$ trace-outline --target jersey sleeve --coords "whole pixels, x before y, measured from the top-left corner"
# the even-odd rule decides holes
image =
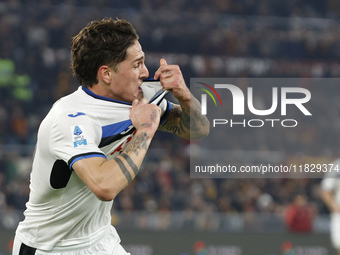
[[[162,124],[167,118],[168,117],[171,110],[172,106],[171,102],[170,102],[165,99],[163,99],[160,105],[159,105],[161,109],[161,115],[160,124]]]
[[[52,154],[57,158],[66,162],[71,169],[74,162],[83,158],[94,157],[105,157],[105,156],[98,146],[100,142],[101,134],[101,128],[96,124],[94,120],[90,118],[84,113],[79,112],[75,114],[60,114],[52,126],[50,132],[49,148]]]

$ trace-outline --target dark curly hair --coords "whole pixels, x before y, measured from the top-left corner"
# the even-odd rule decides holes
[[[117,72],[117,65],[126,59],[127,55],[127,49],[139,39],[138,35],[132,25],[128,21],[119,19],[105,18],[106,19],[93,21],[91,22],[79,32],[76,36],[72,38],[71,46],[72,60],[71,66],[74,76],[79,80],[80,84],[88,86],[98,83],[97,76],[97,72],[100,66],[107,65]]]

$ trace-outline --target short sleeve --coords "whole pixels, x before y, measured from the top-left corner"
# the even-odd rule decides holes
[[[67,162],[70,168],[75,161],[85,157],[95,157],[93,156],[105,157],[105,156],[98,146],[101,138],[101,129],[95,121],[82,112],[80,112],[73,114],[60,114],[51,127],[50,134],[49,147],[52,154],[57,158]]]

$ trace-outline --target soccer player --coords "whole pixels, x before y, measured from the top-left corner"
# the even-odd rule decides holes
[[[340,174],[338,171],[340,164],[340,158],[339,160],[334,161],[331,169],[326,173],[324,178],[321,183],[321,197],[326,205],[329,209],[331,214],[330,235],[333,246],[337,251],[337,254],[340,255]]]
[[[73,73],[82,85],[73,93],[58,100],[53,106],[39,127],[37,144],[33,164],[30,183],[30,195],[24,215],[25,219],[19,223],[15,237],[13,255],[48,254],[80,254],[118,255],[129,254],[121,247],[119,236],[112,225],[110,212],[113,201],[119,192],[132,182],[139,170],[146,153],[157,129],[170,132],[185,138],[195,139],[206,136],[209,132],[209,121],[200,112],[200,104],[191,94],[184,81],[180,68],[176,65],[168,65],[164,59],[160,59],[160,66],[154,76],[155,80],[159,79],[163,91],[170,90],[180,104],[174,104],[162,99],[163,93],[157,94],[155,98],[150,99],[154,93],[151,86],[142,86],[143,80],[150,75],[144,63],[145,55],[139,42],[137,33],[131,24],[124,20],[114,20],[110,18],[91,22],[74,37],[71,44]],[[195,124],[190,127],[190,117]]]

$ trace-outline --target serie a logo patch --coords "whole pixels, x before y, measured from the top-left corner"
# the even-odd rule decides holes
[[[74,147],[82,146],[87,145],[86,135],[85,134],[83,125],[79,125],[75,126],[72,126],[71,129],[72,134],[73,138],[73,141]]]

